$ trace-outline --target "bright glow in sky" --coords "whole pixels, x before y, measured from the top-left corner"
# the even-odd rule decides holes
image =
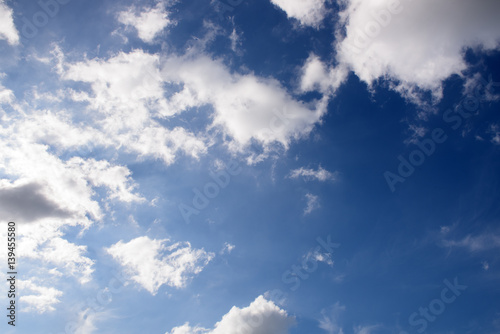
[[[16,327],[9,325],[5,314],[0,333],[55,333],[261,334],[500,333],[499,277],[500,221],[500,2],[493,0],[377,0],[248,0],[174,1],[0,0],[0,261],[7,276],[7,222],[16,221],[17,236]],[[7,282],[0,292],[0,306],[9,306]]]

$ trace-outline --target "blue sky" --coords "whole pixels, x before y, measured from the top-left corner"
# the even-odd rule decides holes
[[[18,291],[16,327],[1,323],[3,333],[320,334],[499,333],[500,329],[499,281],[500,119],[500,4],[496,1],[325,0],[105,1],[58,0],[18,1],[0,0],[0,207],[2,248],[7,237],[7,221],[17,222]],[[0,298],[3,306],[9,302],[4,284]],[[7,264],[5,251],[0,260]]]

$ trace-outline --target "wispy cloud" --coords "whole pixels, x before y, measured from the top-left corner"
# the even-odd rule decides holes
[[[331,173],[320,166],[317,170],[312,169],[308,169],[303,167],[291,171],[288,177],[295,179],[301,177],[308,181],[311,180],[315,180],[324,182],[327,181],[335,181],[337,177],[337,172]]]
[[[227,242],[224,245],[224,246],[220,252],[221,255],[225,254],[229,254],[233,251],[236,246],[231,244]]]
[[[304,210],[304,215],[308,215],[309,214],[313,211],[319,208],[320,208],[319,197],[315,195],[309,193],[305,195],[307,202],[306,208]]]
[[[322,317],[319,321],[319,327],[324,330],[329,334],[344,334],[343,330],[339,323],[339,319],[342,313],[345,311],[346,307],[338,302],[329,308],[321,310]]]
[[[443,240],[443,247],[452,247],[463,248],[467,249],[471,252],[475,252],[488,250],[498,248],[500,248],[500,236],[493,234],[483,234],[475,236],[469,235],[464,238],[460,240]]]

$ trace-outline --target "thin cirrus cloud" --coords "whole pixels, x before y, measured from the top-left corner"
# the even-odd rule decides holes
[[[19,34],[14,24],[13,17],[13,13],[12,9],[5,4],[4,0],[0,0],[0,40],[5,40],[11,45],[15,45],[19,44]]]
[[[227,314],[222,317],[222,320],[216,323],[214,329],[208,329],[197,326],[193,327],[187,323],[182,326],[173,328],[170,332],[166,332],[166,334],[232,334],[236,333],[259,334],[266,334],[270,333],[277,334],[288,334],[290,328],[295,324],[295,319],[287,314],[287,312],[281,309],[271,301],[266,300],[263,296],[258,296],[248,307],[242,308],[234,306]]]
[[[422,91],[431,91],[436,101],[442,97],[442,82],[454,74],[462,75],[469,68],[464,58],[464,51],[469,48],[489,51],[497,48],[500,37],[500,23],[497,18],[500,7],[500,2],[493,0],[484,0],[472,2],[466,0],[454,1],[449,0],[436,2],[431,0],[417,1],[394,1],[390,0],[376,1],[349,0],[343,3],[343,10],[339,13],[340,21],[335,44],[336,66],[328,66],[318,61],[314,54],[304,63],[301,89],[305,91],[315,88],[324,92],[336,90],[339,81],[345,80],[346,69],[353,71],[361,80],[371,86],[380,79],[389,80],[391,87],[413,102],[420,103]]]
[[[128,242],[120,241],[105,250],[125,269],[123,270],[130,275],[132,280],[139,284],[153,295],[157,293],[162,284],[177,288],[185,287],[189,278],[201,272],[206,265],[213,259],[214,254],[207,252],[202,249],[193,249],[189,243],[176,243],[168,245],[168,239],[158,240],[144,236],[136,238]]]
[[[312,180],[324,182],[327,181],[335,181],[337,177],[337,172],[330,172],[323,168],[324,167],[319,166],[317,170],[302,167],[297,169],[292,170],[289,175],[290,178],[297,179],[300,177],[307,181],[312,181]]]
[[[304,215],[307,215],[320,208],[319,197],[319,196],[308,193],[305,196],[307,203],[306,202],[306,207],[304,210]]]
[[[500,236],[495,234],[482,234],[474,236],[469,235],[459,240],[443,240],[441,244],[445,247],[454,248],[464,248],[472,252],[478,252],[483,251],[500,248]]]

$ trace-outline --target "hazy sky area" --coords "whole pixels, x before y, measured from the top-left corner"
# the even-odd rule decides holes
[[[43,334],[142,334],[500,334],[500,1],[496,0],[135,0],[0,0],[0,244],[2,333]],[[7,222],[16,222],[16,327],[8,325]]]

